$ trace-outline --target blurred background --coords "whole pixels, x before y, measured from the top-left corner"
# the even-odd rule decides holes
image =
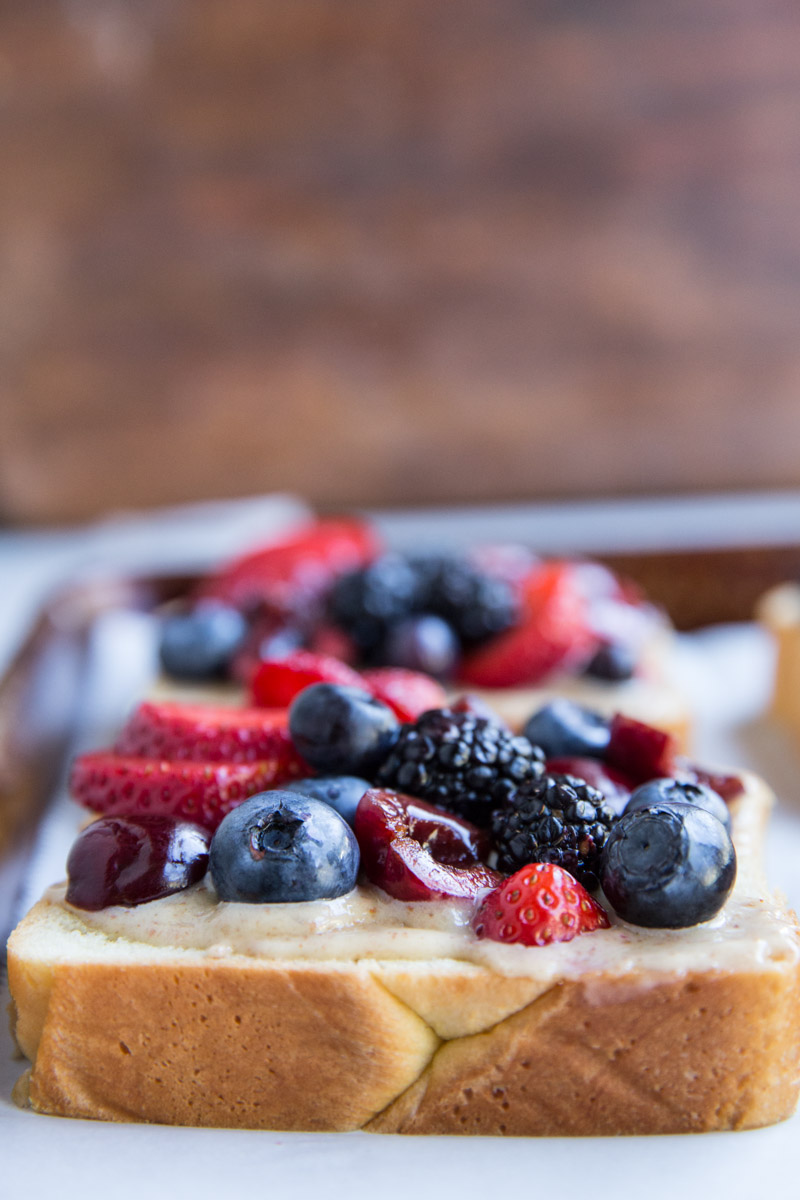
[[[370,0],[0,0],[0,522],[65,523],[125,507],[289,489],[322,507],[524,500],[800,485],[800,225],[796,219],[800,173],[800,7],[792,0],[539,0]]]

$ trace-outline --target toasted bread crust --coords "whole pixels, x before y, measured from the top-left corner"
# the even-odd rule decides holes
[[[38,1112],[110,1120],[288,1130],[353,1130],[401,1133],[556,1135],[646,1134],[751,1128],[786,1118],[795,1107],[800,1073],[800,971],[700,972],[676,978],[594,978],[578,983],[560,983],[484,1032],[443,1041],[406,1005],[388,992],[375,974],[358,965],[313,967],[236,961],[210,964],[160,962],[67,964],[54,970],[45,1015],[29,1085],[30,1103]],[[31,1002],[16,955],[10,966],[11,987],[21,1011]],[[482,979],[491,992],[504,987],[503,978]]]

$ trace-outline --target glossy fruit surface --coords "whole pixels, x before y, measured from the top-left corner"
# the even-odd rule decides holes
[[[730,834],[732,822],[729,809],[720,795],[704,784],[683,782],[673,779],[666,778],[653,780],[636,788],[631,795],[625,811],[630,812],[659,803],[686,803],[704,809],[719,820]]]
[[[670,734],[621,714],[616,714],[611,720],[609,742],[604,756],[606,763],[620,771],[635,784],[646,782],[655,778],[674,776],[677,766],[675,738]]]
[[[361,850],[363,868],[369,880],[395,898],[406,901],[424,901],[451,897],[460,898],[475,896],[483,889],[496,886],[500,877],[480,860],[489,851],[486,835],[469,823],[417,799],[382,789],[372,789],[365,794],[357,809],[354,828]]]
[[[177,680],[192,682],[223,679],[228,674],[229,666],[245,640],[248,628],[245,619],[234,607],[208,600],[197,604],[191,611],[171,614],[163,619],[160,630],[159,656],[163,670]]]
[[[157,814],[147,814],[136,817],[105,817],[93,823],[81,832],[71,849],[67,862],[68,884],[66,900],[77,907],[94,911],[113,905],[132,906],[158,899],[188,887],[202,879],[208,867],[209,834],[195,825]]]
[[[437,678],[447,678],[452,675],[459,658],[460,643],[453,629],[443,618],[433,614],[418,614],[406,618],[391,627],[388,632],[380,653],[383,662],[412,671],[418,671]]]
[[[396,743],[376,774],[376,781],[386,788],[420,797],[441,808],[449,810],[483,827],[488,826],[494,809],[519,787],[542,774],[544,758],[540,750],[523,737],[514,735],[494,721],[449,709],[435,709],[423,713],[415,723],[402,725]]]
[[[736,855],[730,836],[717,818],[696,806],[677,803],[658,803],[623,815],[612,830],[603,852],[601,874],[602,889],[617,914],[629,923],[649,927],[681,928],[709,920],[720,910],[733,886],[736,873]]]
[[[575,582],[572,564],[552,562],[538,566],[522,585],[522,612],[517,624],[464,657],[459,672],[460,679],[468,684],[481,687],[504,687],[536,683],[559,670],[574,670],[585,664],[596,649],[597,639],[587,623],[588,604]]]
[[[376,699],[389,706],[401,722],[414,722],[422,713],[431,709],[443,707],[446,702],[446,693],[438,681],[422,673],[394,667],[370,669],[363,673],[364,685]]]
[[[298,694],[310,685],[323,682],[363,688],[364,684],[360,674],[339,659],[302,650],[298,650],[281,658],[265,661],[257,667],[251,681],[251,691],[253,703],[264,708],[287,708]]]
[[[581,934],[609,927],[609,920],[604,910],[569,872],[556,865],[544,863],[533,863],[523,867],[483,898],[473,919],[473,927],[477,936],[501,942],[537,946],[569,941]]]
[[[210,850],[210,872],[220,900],[250,903],[290,903],[334,898],[346,894],[355,886],[359,863],[359,850],[354,834],[344,820],[327,804],[299,793],[277,790],[252,797],[227,816],[214,835]]]
[[[608,745],[610,736],[609,719],[566,698],[558,698],[545,705],[530,717],[523,729],[523,734],[530,741],[541,748],[547,758],[570,756],[589,757],[602,757]]]
[[[309,773],[289,738],[287,714],[285,710],[251,709],[170,702],[145,702],[138,707],[123,729],[115,746],[116,753],[125,756],[144,757],[161,760],[236,763],[273,762],[276,772],[284,772],[287,776]]]
[[[312,797],[331,806],[352,827],[354,822],[355,812],[362,797],[373,785],[366,780],[355,776],[341,775],[317,776],[296,780],[281,786],[281,790],[298,793]]]
[[[498,868],[509,874],[533,862],[547,862],[564,868],[588,889],[597,889],[601,852],[616,818],[602,794],[584,781],[573,776],[546,774],[519,787],[492,814],[492,828]]]
[[[292,701],[289,713],[289,729],[294,745],[304,760],[321,773],[367,775],[382,762],[396,740],[399,723],[393,711],[362,689],[319,682],[307,688]]]
[[[123,756],[107,752],[95,752],[79,756],[74,762],[70,779],[70,790],[73,797],[90,810],[109,815],[138,815],[145,812],[160,813],[193,821],[210,830],[215,829],[225,814],[251,795],[284,782],[287,776],[283,767],[274,761],[239,764],[165,761]],[[289,778],[297,777],[297,772],[293,771]]]

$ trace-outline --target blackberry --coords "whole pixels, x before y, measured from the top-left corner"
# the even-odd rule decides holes
[[[518,615],[518,607],[513,589],[507,581],[487,575],[462,558],[443,556],[411,559],[411,564],[419,579],[425,610],[441,617],[451,625],[464,645],[474,645],[504,631],[513,625]]]
[[[590,890],[598,888],[601,852],[616,818],[600,792],[574,776],[556,774],[541,774],[514,792],[493,814],[492,827],[500,869],[510,874],[532,861],[557,864],[568,871]]]
[[[389,554],[378,559],[367,568],[347,573],[336,581],[328,597],[328,616],[352,638],[362,658],[368,662],[379,661],[379,652],[391,627],[404,618],[420,610],[420,589],[418,575],[408,560],[399,555]]]
[[[403,621],[423,614],[440,618],[452,628],[460,645],[471,646],[502,632],[513,624],[517,616],[517,605],[513,589],[507,581],[487,575],[462,558],[450,556],[407,557],[389,553],[362,570],[343,575],[333,586],[328,601],[328,616],[353,639],[363,659],[373,663],[387,662],[392,642],[392,631]]]
[[[443,709],[424,712],[415,723],[402,726],[398,740],[376,775],[380,785],[425,799],[442,808],[458,813],[476,824],[486,826],[490,823],[492,811],[521,787],[533,784],[544,771],[544,753],[525,738],[514,735],[495,721],[466,712]]]

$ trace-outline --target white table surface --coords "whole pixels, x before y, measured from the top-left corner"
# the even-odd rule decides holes
[[[298,1198],[373,1196],[388,1200],[417,1196],[486,1197],[509,1193],[598,1200],[722,1196],[729,1200],[766,1194],[779,1198],[800,1195],[800,1115],[777,1127],[748,1133],[656,1138],[596,1139],[531,1139],[415,1138],[357,1134],[339,1135],[279,1134],[104,1124],[43,1117],[15,1109],[8,1096],[22,1064],[12,1059],[10,1041],[3,1031],[0,1044],[0,1196],[82,1198],[102,1193],[124,1200],[159,1194],[200,1200],[241,1195]],[[763,718],[772,669],[772,649],[767,638],[751,625],[720,628],[681,640],[676,671],[694,700],[697,758],[712,763],[753,767],[768,776],[781,800],[769,830],[767,853],[769,877],[800,907],[800,757]],[[44,824],[29,875],[28,892],[31,898],[60,873],[78,814],[62,794]],[[0,537],[0,579],[8,563],[39,580],[53,570],[52,546],[46,548],[50,565],[44,566],[32,543],[12,545]],[[117,684],[108,713],[125,706],[142,683],[137,637],[143,650],[149,635],[145,624],[127,629],[125,641],[131,646],[131,675],[124,685]],[[104,636],[117,638],[112,622]],[[67,558],[75,549],[59,550]]]

